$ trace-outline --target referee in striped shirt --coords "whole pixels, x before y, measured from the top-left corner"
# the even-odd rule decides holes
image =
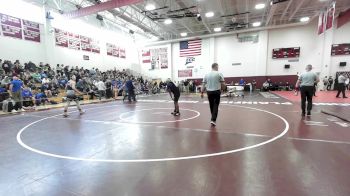
[[[216,126],[216,122],[218,114],[218,109],[220,102],[221,92],[225,87],[225,83],[224,78],[222,74],[218,72],[218,64],[213,62],[212,66],[212,70],[210,73],[206,74],[203,80],[202,88],[201,89],[201,96],[203,99],[203,95],[206,88],[209,102],[211,114],[211,122],[210,122],[212,126]]]

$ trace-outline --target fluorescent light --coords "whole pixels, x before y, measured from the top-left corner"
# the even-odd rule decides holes
[[[188,34],[185,32],[184,32],[180,34],[182,37],[186,37]]]
[[[166,24],[171,24],[173,21],[171,19],[167,19],[163,22]]]
[[[256,4],[255,7],[255,9],[261,9],[265,8],[265,4],[261,3],[260,4]]]
[[[300,22],[307,22],[311,19],[308,17],[302,17],[300,20]]]
[[[146,10],[149,11],[157,9],[156,8],[154,4],[147,4],[145,7]]]
[[[216,32],[220,32],[222,29],[219,27],[215,27],[217,28],[214,28],[215,33]]]
[[[214,16],[214,12],[207,12],[205,15],[207,18],[212,17]]]
[[[253,27],[257,27],[261,26],[261,22],[255,22],[251,25],[253,25]]]

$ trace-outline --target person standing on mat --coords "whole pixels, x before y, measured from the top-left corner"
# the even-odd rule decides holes
[[[342,74],[341,73],[338,77],[338,92],[336,98],[340,98],[339,96],[342,91],[343,98],[347,98],[345,94],[346,85],[345,82],[347,80],[345,76]]]
[[[74,75],[72,75],[71,80],[69,80],[66,86],[66,93],[67,101],[66,105],[64,109],[64,113],[63,115],[64,117],[68,117],[68,112],[67,114],[68,108],[69,106],[71,101],[75,101],[78,109],[80,113],[80,115],[84,114],[84,111],[81,109],[79,101],[79,97],[76,95],[82,95],[82,94],[78,89],[77,91],[76,84],[76,76]]]
[[[314,84],[319,82],[319,79],[316,73],[312,72],[312,65],[310,65],[310,64],[306,66],[306,72],[301,74],[295,86],[300,88],[301,100],[301,102],[302,116],[305,116],[306,103],[306,99],[308,103],[307,106],[307,115],[309,116],[311,115],[312,105],[312,100],[314,92],[314,88],[315,88]]]
[[[180,114],[179,110],[179,106],[178,102],[180,95],[180,91],[178,87],[169,79],[167,81],[167,91],[168,91],[171,98],[174,102],[174,106],[175,106],[174,112],[170,113],[175,116],[179,116]]]
[[[203,80],[202,88],[201,89],[201,98],[203,98],[205,89],[206,89],[210,107],[211,115],[211,122],[210,122],[212,126],[216,126],[216,122],[218,114],[218,109],[220,102],[221,90],[225,88],[225,83],[224,78],[222,74],[218,72],[218,64],[213,62],[212,66],[212,70],[210,73],[206,74]]]
[[[129,77],[128,81],[126,81],[125,85],[127,89],[128,95],[128,100],[130,103],[132,99],[135,103],[136,102],[135,89],[135,85],[134,87],[133,81],[131,77]]]

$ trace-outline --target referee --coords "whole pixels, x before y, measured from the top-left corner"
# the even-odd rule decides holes
[[[310,64],[306,66],[306,72],[301,74],[298,79],[296,85],[297,89],[299,86],[301,97],[301,102],[302,116],[305,116],[306,103],[306,99],[308,103],[307,106],[307,115],[309,116],[311,115],[312,105],[312,100],[315,88],[314,84],[319,82],[319,78],[318,77],[315,73],[311,71],[312,69],[312,64],[311,66]]]
[[[210,122],[212,126],[216,126],[216,122],[218,114],[218,109],[220,102],[221,90],[225,88],[225,83],[224,78],[222,74],[218,72],[218,64],[213,62],[212,66],[212,70],[210,73],[206,74],[203,80],[203,82],[201,90],[201,96],[203,99],[203,94],[206,88],[207,92],[211,114],[211,122]]]

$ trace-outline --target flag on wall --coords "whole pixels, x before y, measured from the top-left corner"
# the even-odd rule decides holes
[[[335,2],[333,2],[330,7],[327,11],[327,15],[326,18],[327,16],[326,26],[326,30],[331,29],[333,26],[334,19],[335,9]]]
[[[201,48],[202,46],[201,39],[196,39],[198,40],[182,41],[180,43],[180,57],[190,57],[197,56],[201,55]]]
[[[147,63],[151,63],[151,55],[150,50],[143,50],[142,53],[142,62],[146,64]]]
[[[318,27],[318,35],[322,34],[324,32],[325,28],[325,14],[323,11],[322,14],[321,12],[319,16]]]

